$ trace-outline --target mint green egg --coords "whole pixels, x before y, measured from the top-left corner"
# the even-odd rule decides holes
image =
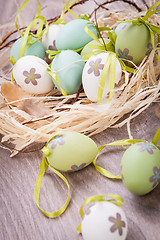
[[[153,143],[149,142],[140,142],[142,143],[138,143],[134,144],[127,149],[124,154],[122,158],[121,164],[122,166],[122,172],[121,170],[123,182],[130,192],[131,192],[137,195],[144,195],[148,193],[154,189],[160,182],[160,151]]]
[[[85,45],[81,52],[82,59],[85,55],[91,54],[93,50],[93,48],[90,48],[90,45],[95,45],[100,46],[102,45],[95,40],[92,40],[92,41]],[[114,52],[114,47],[111,42],[110,39],[106,38],[104,38],[104,41],[106,45],[109,44],[107,47],[107,50],[113,52]],[[101,38],[99,39],[101,43],[103,43],[102,39]]]
[[[149,54],[152,49],[151,38],[149,29],[143,24],[138,25],[136,24],[130,23],[132,24],[127,24],[127,26],[119,32],[115,44],[115,52],[117,53],[118,57],[124,59],[132,61],[133,63],[137,65],[141,63],[145,56]]]
[[[65,50],[67,51],[63,51],[57,55],[56,56],[53,60],[50,68],[56,72],[59,79],[60,83],[62,89],[67,92],[68,95],[71,94],[77,93],[82,81],[82,74],[85,63],[81,56],[77,53],[71,50]],[[54,83],[56,87],[60,90],[60,88],[54,78],[52,78]]]
[[[61,132],[56,134],[42,150],[43,154],[46,156],[47,160],[51,166],[58,170],[67,172],[71,172],[80,170],[90,164],[95,158],[98,153],[98,148],[94,141],[90,138],[87,136],[77,132],[71,131],[64,131],[66,132]]]
[[[84,28],[86,24],[90,31],[92,31],[97,37],[98,35],[97,30],[95,26],[93,24],[86,20],[82,19],[77,19],[69,22],[60,30],[56,39],[56,48],[59,50],[71,50],[69,49],[75,50],[79,49],[83,47],[89,42],[93,39],[85,32]]]
[[[46,58],[45,57],[45,50],[41,42],[39,40],[37,41],[28,47],[25,52],[24,56],[31,55],[36,56],[42,59]],[[22,41],[23,38],[19,38],[13,45],[11,49],[10,57],[11,56],[13,56],[16,62],[18,60],[20,49]],[[31,39],[34,40],[34,38]]]

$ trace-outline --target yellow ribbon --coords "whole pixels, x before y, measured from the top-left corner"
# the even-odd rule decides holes
[[[58,216],[62,214],[66,209],[69,203],[70,199],[70,187],[68,182],[66,178],[58,171],[50,166],[46,158],[50,153],[49,151],[48,153],[47,147],[48,143],[55,137],[56,133],[48,140],[48,141],[45,147],[41,150],[43,154],[43,158],[40,164],[39,172],[37,178],[35,186],[34,195],[35,201],[38,207],[42,213],[51,218],[57,217]],[[68,190],[68,196],[66,201],[64,204],[58,211],[54,212],[47,212],[43,210],[40,206],[39,202],[39,198],[41,185],[44,175],[48,168],[48,167],[58,176],[64,181],[67,186]]]
[[[52,76],[60,88],[61,92],[62,92],[63,96],[67,96],[67,92],[61,87],[60,81],[58,77],[57,73],[50,68],[47,68],[47,72],[51,75],[51,78]]]
[[[122,139],[124,140],[120,140],[116,141],[103,145],[98,148],[98,153],[96,157],[93,162],[93,164],[98,172],[99,172],[104,176],[111,179],[121,179],[121,175],[116,176],[110,172],[96,164],[97,158],[99,154],[102,150],[104,147],[109,146],[121,146],[125,148],[127,148],[124,146],[134,144],[141,142],[146,142],[145,140],[129,139]],[[160,138],[160,125],[159,127],[155,134],[153,138],[152,143],[155,144],[155,145],[160,151],[160,146],[157,145]]]
[[[30,1],[31,0],[25,0],[19,9],[16,15],[15,20],[15,24],[18,31],[23,38],[21,45],[18,59],[24,56],[24,54],[26,50],[29,46],[37,41],[42,38],[43,33],[48,31],[48,23],[46,19],[42,16],[40,16],[41,10],[41,6],[39,0],[35,0],[38,2],[38,7],[36,15],[34,19],[28,26],[24,32],[21,32],[18,25],[17,20],[19,14],[25,7]],[[37,32],[38,33],[34,34],[30,32],[37,24],[39,24],[38,27]],[[15,63],[15,59],[11,55],[10,62],[14,65]],[[37,38],[33,40],[32,41],[32,37]]]
[[[53,168],[49,166],[48,161],[47,163],[46,157],[43,157],[42,161],[41,162],[39,171],[38,176],[36,181],[34,195],[35,201],[38,207],[41,211],[42,213],[51,218],[57,217],[58,216],[62,214],[66,209],[68,205],[70,198],[70,187],[68,182],[66,178],[59,172]],[[57,175],[64,181],[67,186],[68,190],[68,196],[66,201],[62,207],[57,211],[53,212],[47,212],[42,209],[39,204],[39,198],[41,185],[43,177],[48,168],[48,167]]]
[[[124,147],[125,145],[129,145],[134,144],[140,142],[146,142],[142,140],[130,139],[122,139],[124,140],[120,140],[116,141],[103,145],[98,148],[98,153],[96,157],[93,162],[93,164],[98,172],[99,172],[104,176],[111,179],[121,179],[121,174],[117,176],[116,176],[110,172],[96,164],[97,158],[99,154],[102,150],[104,147],[109,146],[120,146]]]
[[[107,195],[99,195],[93,196],[86,198],[82,205],[80,209],[80,213],[82,220],[84,215],[85,214],[83,209],[85,205],[86,205],[93,202],[98,201],[104,201],[111,202],[116,205],[120,207],[123,205],[123,198],[120,196],[116,194],[111,194]],[[80,233],[81,231],[81,223],[77,228],[76,230]],[[108,198],[109,197],[112,199],[105,200],[105,198]]]
[[[101,103],[102,101],[102,97],[105,85],[107,75],[109,70],[110,70],[110,87],[109,102],[111,101],[113,97],[113,93],[115,82],[116,65],[116,54],[114,53],[109,53],[109,55],[104,65],[103,71],[102,72],[100,81],[98,91],[98,102]]]
[[[136,25],[143,24],[148,28],[148,29],[150,33],[152,46],[156,56],[159,62],[160,62],[160,59],[156,52],[155,45],[155,33],[160,34],[160,28],[159,26],[151,25],[153,24],[149,23],[148,18],[154,14],[160,11],[160,9],[154,10],[152,10],[160,5],[160,1],[158,1],[158,2],[152,5],[148,10],[145,16],[141,18],[134,18],[133,20],[119,21],[117,22],[132,22],[134,24],[138,24]]]
[[[153,144],[156,145],[159,149],[159,145],[158,147],[157,144],[160,138],[160,125],[157,131],[154,136],[154,137],[152,141]]]

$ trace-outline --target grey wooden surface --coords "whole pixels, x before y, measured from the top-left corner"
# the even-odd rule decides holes
[[[64,175],[68,180],[71,187],[71,201],[65,213],[61,216],[54,219],[50,219],[42,214],[38,209],[34,201],[34,188],[39,169],[39,165],[42,158],[41,150],[39,150],[29,153],[21,153],[10,159],[10,152],[0,147],[0,161],[1,165],[0,170],[0,239],[4,240],[75,240],[82,239],[82,236],[76,232],[76,228],[81,222],[79,211],[81,205],[86,198],[93,195],[106,194],[118,194],[122,196],[124,200],[123,208],[127,216],[129,228],[127,240],[160,240],[160,188],[159,186],[150,193],[144,196],[136,196],[130,193],[125,187],[121,181],[107,179],[98,173],[92,164],[79,172],[71,173],[65,173]],[[56,211],[62,206],[67,196],[67,190],[65,185],[52,171],[47,171],[42,184],[40,199],[41,206],[47,211]],[[140,115],[131,121],[131,131],[134,138],[141,139],[151,140],[160,123],[160,118],[156,115],[156,110],[158,106],[160,107],[159,103],[154,103]],[[108,148],[106,147],[98,158],[98,163],[102,166],[116,174],[120,174],[120,163],[122,155],[124,151],[122,148],[112,147]],[[116,129],[109,129],[91,138],[96,142],[98,146],[119,139],[128,138],[127,127],[123,126],[122,128]],[[6,10],[0,17],[1,23],[5,23],[5,19],[10,21],[10,16],[14,17],[17,7],[16,2],[9,0],[5,2],[0,0],[0,6],[2,11],[2,4]],[[62,1],[49,1],[43,1],[43,12],[49,16],[59,14]],[[85,10],[91,10],[95,6],[93,1],[89,1],[88,6]],[[50,3],[53,8],[47,8]],[[38,149],[36,145],[33,150]]]

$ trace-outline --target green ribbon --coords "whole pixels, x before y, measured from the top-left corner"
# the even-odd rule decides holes
[[[160,27],[158,26],[152,25],[154,24],[149,23],[148,18],[152,16],[154,14],[160,11],[160,9],[154,10],[153,9],[159,6],[160,6],[160,1],[158,1],[158,2],[152,5],[148,10],[145,16],[141,18],[134,18],[131,20],[119,21],[117,21],[121,23],[122,22],[132,22],[134,24],[141,25],[139,24],[144,24],[148,29],[150,33],[151,41],[152,46],[156,56],[159,62],[160,62],[160,59],[156,52],[155,45],[155,33],[160,34]]]
[[[100,202],[104,201],[107,202],[111,202],[116,205],[120,207],[123,205],[123,198],[120,196],[116,194],[110,194],[106,195],[101,195],[91,196],[85,199],[85,200],[81,206],[80,211],[80,215],[83,220],[84,214],[85,214],[83,209],[85,205],[89,204],[93,202],[99,201]],[[76,230],[80,233],[81,231],[81,223],[77,228]],[[109,198],[107,197],[111,198],[107,200],[104,198]]]

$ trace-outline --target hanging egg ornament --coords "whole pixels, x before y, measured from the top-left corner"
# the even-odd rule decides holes
[[[56,56],[53,60],[51,65],[51,69],[56,72],[57,76],[58,76],[61,88],[68,94],[72,94],[77,93],[82,81],[82,73],[85,63],[81,56],[77,53],[71,50],[65,50],[67,51],[63,51],[57,55]],[[60,90],[60,88],[58,84],[55,80],[56,79],[52,78],[54,83],[56,87]]]
[[[92,52],[94,48],[89,47],[93,45],[99,46],[103,46],[95,40],[92,40],[92,41],[85,45],[81,52],[81,54],[82,58],[89,54],[92,54]],[[110,39],[106,38],[104,38],[104,41],[107,46],[108,44],[107,49],[109,51],[113,51],[114,53],[114,47],[111,42]],[[100,37],[99,41],[103,44],[103,41]]]
[[[80,170],[90,164],[94,160],[98,153],[98,148],[94,141],[90,138],[89,137],[77,132],[71,131],[65,131],[67,132],[59,133],[55,134],[54,136],[42,150],[43,153],[50,165],[54,167],[55,169],[66,172],[71,172]]]
[[[137,65],[141,63],[145,56],[149,54],[152,49],[151,38],[149,29],[143,24],[138,24],[130,23],[132,24],[127,24],[127,26],[119,32],[115,44],[115,51],[119,58],[121,58],[124,60],[128,60],[133,62],[133,63]],[[129,65],[131,65],[132,64],[128,62]],[[127,64],[127,61],[125,61],[126,62]]]
[[[30,45],[27,44],[28,47],[27,48],[24,54],[24,56],[31,55],[36,56],[42,59],[46,58],[45,57],[45,50],[42,44],[38,39],[36,42]],[[10,57],[11,56],[13,56],[15,60],[16,61],[17,61],[19,56],[20,50],[20,49],[22,42],[23,38],[22,37],[17,40],[16,41],[13,45],[11,49]],[[32,42],[35,38],[32,37]]]
[[[42,43],[46,51],[48,49],[51,50],[56,50],[55,42],[58,34],[60,30],[61,30],[64,25],[62,24],[53,24],[49,26],[47,34],[45,31],[42,38]]]
[[[144,195],[148,193],[154,189],[160,182],[160,151],[153,143],[149,142],[142,142],[131,145],[127,150],[126,150],[122,158],[121,164],[122,166],[122,172],[121,170],[123,182],[128,189],[128,190],[137,195]]]
[[[81,225],[81,229],[82,235],[84,240],[107,240],[105,239],[114,240],[125,240],[127,235],[128,227],[127,220],[124,212],[123,209],[110,202],[106,201],[100,201],[102,202],[97,202],[87,210],[82,221]]]
[[[60,31],[56,39],[56,48],[59,50],[71,50],[69,49],[75,50],[79,49],[83,47],[92,40],[93,40],[85,31],[85,25],[87,24],[88,29],[93,32],[97,37],[98,35],[98,33],[96,27],[91,23],[87,20],[83,19],[78,19],[68,22]]]
[[[98,102],[98,90],[102,72],[105,64],[110,53],[108,52],[104,53],[99,53],[101,54],[91,56],[86,63],[83,71],[82,78],[82,82],[85,94],[86,94],[87,98],[94,102]],[[106,79],[102,97],[102,101],[103,101],[109,98],[108,97],[110,89],[110,68],[109,70]],[[115,84],[118,84],[121,78],[122,70],[119,60],[116,57],[116,65],[115,80]]]
[[[16,82],[20,87],[27,92],[34,94],[43,94],[48,92],[52,90],[54,85],[51,77],[47,72],[48,64],[43,60],[42,59],[35,56],[24,56],[17,61],[13,68],[13,76]]]

